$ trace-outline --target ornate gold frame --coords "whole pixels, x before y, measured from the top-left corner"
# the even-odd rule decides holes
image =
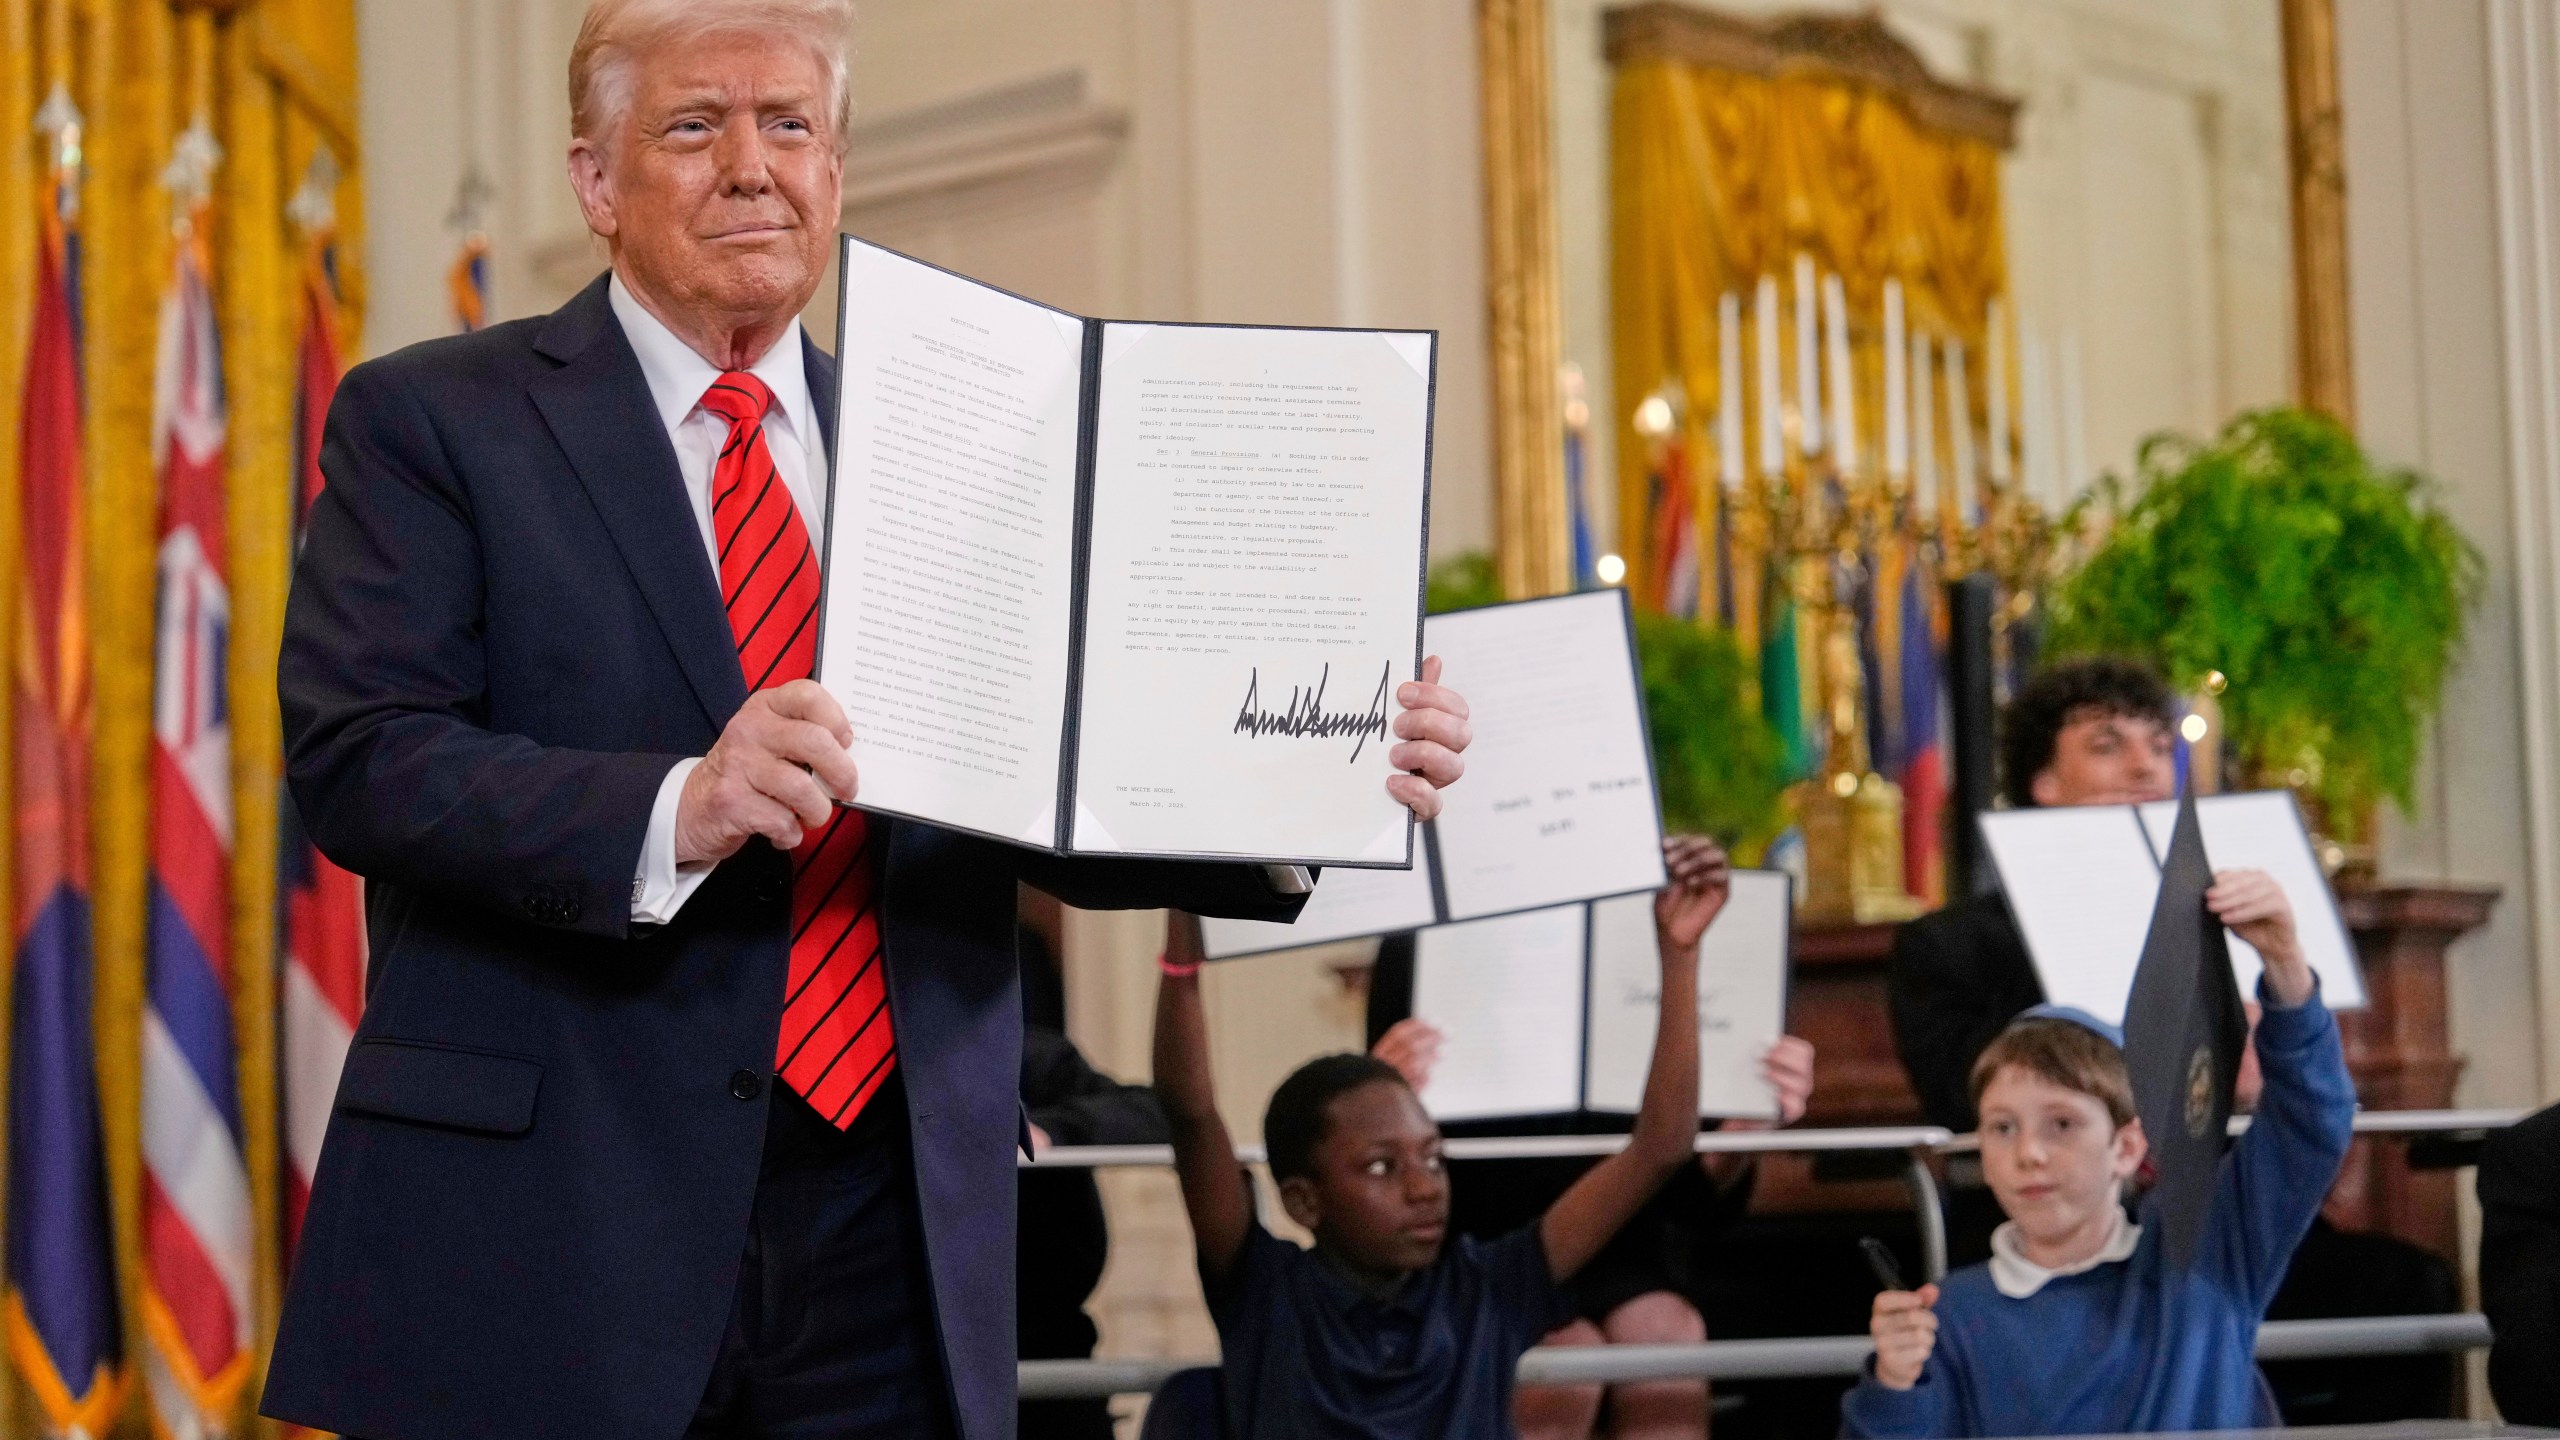
[[[1486,198],[1487,286],[1493,383],[1497,566],[1503,585],[1514,596],[1542,595],[1570,588],[1568,519],[1563,502],[1561,420],[1556,373],[1561,360],[1560,284],[1551,150],[1548,24],[1545,0],[1477,0]],[[2302,403],[2352,425],[2354,417],[2334,0],[2281,0],[2291,184],[2297,396]],[[1877,63],[1875,55],[1839,55],[1836,62],[1853,70]],[[1966,111],[1961,92],[1943,86],[1951,111]],[[1810,38],[1822,24],[1808,21],[1782,24]],[[1999,123],[1993,116],[1975,114],[1974,123]],[[1846,36],[1859,22],[1836,21]],[[1625,18],[1612,29],[1647,23]]]

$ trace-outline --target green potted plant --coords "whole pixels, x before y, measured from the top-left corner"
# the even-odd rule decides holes
[[[2118,516],[2110,532],[2049,594],[2049,647],[2056,653],[2106,652],[2147,658],[2180,690],[2195,694],[2223,676],[2219,705],[2242,785],[2291,787],[2304,801],[2313,825],[2347,846],[2370,846],[2377,802],[2386,796],[2408,811],[2419,735],[2437,710],[2481,576],[2480,554],[2437,505],[2432,483],[2416,472],[2379,467],[2341,426],[2313,412],[2287,407],[2243,413],[2209,443],[2164,433],[2143,442],[2131,488],[2110,475],[2097,492]]]
[[[1745,662],[1731,635],[1688,621],[1639,611],[1635,624],[1649,730],[1665,826],[1675,832],[1711,834],[1724,842],[1741,863],[1753,863],[1786,822],[1780,748],[1775,734],[1756,707],[1746,703]],[[1469,551],[1432,566],[1425,600],[1434,614],[1500,602],[1505,597],[1489,555]]]

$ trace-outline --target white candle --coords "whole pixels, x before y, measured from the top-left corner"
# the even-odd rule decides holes
[[[1839,275],[1827,275],[1822,279],[1829,381],[1830,442],[1836,468],[1843,477],[1854,476],[1859,464],[1859,448],[1845,294]]]
[[[2080,359],[2076,335],[2066,331],[2059,339],[2061,404],[2060,427],[2060,445],[2066,493],[2075,493],[2095,480],[2089,465]]]
[[[1915,519],[1924,530],[1938,523],[1937,469],[1932,394],[1934,386],[1932,348],[1928,335],[1915,330],[1909,337],[1910,417],[1912,428],[1912,496]]]
[[[2054,453],[2050,377],[2044,343],[2034,326],[2022,318],[2020,326],[2020,382],[2021,392],[2020,441],[2021,455],[2020,476],[2022,493],[2054,508],[2059,467]]]
[[[1764,478],[1773,481],[1782,474],[1784,465],[1782,407],[1779,384],[1780,372],[1780,315],[1776,277],[1764,274],[1758,281],[1755,309],[1755,336],[1758,355],[1757,392],[1761,432],[1761,472]]]
[[[2007,350],[2004,334],[2003,306],[1995,299],[1988,304],[1986,317],[1987,351],[1985,373],[1989,478],[1995,486],[2005,486],[2011,477]]]
[[[1981,489],[1970,407],[1965,350],[1962,339],[1951,336],[1946,343],[1947,390],[1945,399],[1951,458],[1950,482],[1956,487],[1959,514],[1967,525],[1981,522]]]
[[[1800,452],[1808,457],[1820,453],[1823,447],[1823,434],[1816,290],[1814,264],[1809,254],[1799,253],[1795,259],[1794,275],[1797,358],[1797,394],[1800,429]]]
[[[1740,300],[1737,292],[1727,291],[1719,297],[1718,433],[1721,482],[1728,492],[1737,492],[1742,485],[1744,461]]]
[[[1883,410],[1885,472],[1889,479],[1902,480],[1910,476],[1909,392],[1907,387],[1903,289],[1898,278],[1887,278],[1883,286],[1883,338],[1882,369],[1884,389]]]

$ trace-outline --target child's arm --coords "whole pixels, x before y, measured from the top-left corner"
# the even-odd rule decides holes
[[[1229,1134],[1217,1110],[1196,967],[1205,956],[1196,916],[1173,911],[1168,928],[1167,969],[1160,982],[1153,1046],[1154,1086],[1170,1122],[1178,1176],[1194,1234],[1204,1278],[1214,1283],[1229,1275],[1254,1223],[1251,1203]]]
[[[2335,1021],[2319,997],[2317,981],[2296,939],[2291,909],[2280,887],[2262,871],[2221,871],[2205,899],[2217,918],[2259,951],[2266,965],[2260,991],[2265,1007],[2253,1037],[2264,1082],[2253,1121],[2225,1165],[2198,1264],[2223,1278],[2238,1295],[2263,1307],[2283,1277],[2294,1249],[2318,1212],[2351,1140],[2355,1098]]]
[[[1887,1291],[1876,1296],[1869,1325],[1876,1352],[1858,1384],[1842,1396],[1843,1435],[1854,1437],[1935,1436],[1959,1432],[1949,1422],[1955,1387],[1948,1376],[1930,1369],[1937,1347],[1938,1319],[1932,1308],[1938,1297],[1938,1286],[1926,1285],[1917,1291]],[[1947,1363],[1941,1358],[1937,1368],[1943,1372]]]
[[[1658,1029],[1646,1087],[1629,1145],[1586,1173],[1555,1202],[1541,1220],[1541,1237],[1551,1274],[1560,1281],[1576,1273],[1694,1152],[1698,1123],[1697,965],[1699,939],[1723,905],[1731,884],[1727,857],[1711,840],[1684,837],[1665,843],[1670,882],[1656,897],[1655,912],[1662,971]]]

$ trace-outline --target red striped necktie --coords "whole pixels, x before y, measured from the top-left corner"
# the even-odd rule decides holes
[[[895,1067],[895,1053],[875,899],[879,878],[866,815],[839,807],[824,827],[807,833],[792,857],[792,933],[785,1005],[776,1050],[775,1074],[839,1128],[850,1125]],[[730,426],[712,476],[712,514],[724,603],[750,692],[810,676],[815,652],[819,564],[794,500],[778,475],[762,427],[774,397],[752,373],[731,371],[712,384],[699,403]]]

